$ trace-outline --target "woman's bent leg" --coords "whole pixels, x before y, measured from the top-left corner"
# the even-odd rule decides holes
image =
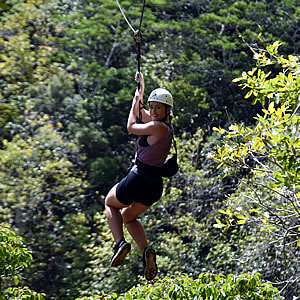
[[[142,255],[143,255],[144,249],[148,247],[148,245],[145,233],[143,226],[139,220],[137,218],[149,208],[149,206],[147,206],[141,203],[135,202],[134,202],[129,206],[127,207],[122,210],[122,216],[124,224],[126,227],[128,231],[138,246]]]
[[[145,275],[146,280],[151,280],[155,278],[157,274],[158,270],[156,262],[156,254],[154,249],[148,247],[147,241],[143,227],[139,220],[137,220],[137,217],[147,210],[150,207],[140,203],[134,202],[128,207],[123,209],[122,212],[123,221],[127,229],[137,244],[140,249],[141,254],[143,258],[143,260]]]
[[[123,219],[121,214],[120,209],[127,207],[119,201],[118,200],[116,196],[116,184],[110,191],[107,196],[105,200],[105,207],[106,215],[108,222],[110,228],[114,239],[116,243],[119,243],[123,238]]]
[[[136,220],[128,223],[125,223],[125,225],[128,231],[132,237],[135,241],[139,248],[142,256],[143,254],[144,249],[148,247],[148,245],[146,237],[143,226],[139,220]]]

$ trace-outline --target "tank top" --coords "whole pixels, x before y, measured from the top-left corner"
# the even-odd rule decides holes
[[[138,160],[144,164],[145,164],[157,167],[162,167],[163,164],[167,157],[171,147],[173,133],[173,129],[172,125],[168,126],[166,123],[167,130],[164,136],[163,136],[157,141],[153,144],[148,146],[141,146],[139,142],[142,137],[142,136],[138,137],[136,144],[136,156]]]

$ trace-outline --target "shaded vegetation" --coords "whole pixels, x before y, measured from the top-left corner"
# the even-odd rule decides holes
[[[120,294],[137,297],[145,293],[164,293],[164,297],[201,292],[200,278],[214,281],[210,292],[216,297],[222,283],[255,282],[259,299],[267,288],[276,297],[276,287],[287,300],[299,294],[299,213],[299,89],[300,8],[296,0],[282,1],[181,1],[147,0],[143,23],[142,70],[145,76],[146,96],[157,86],[164,86],[172,92],[175,102],[174,121],[181,170],[174,178],[165,180],[165,195],[142,218],[150,242],[157,251],[160,274],[155,289],[142,283],[143,268],[137,249],[133,248],[125,266],[118,269],[109,269],[109,261],[113,244],[103,211],[103,201],[108,189],[125,175],[134,155],[134,137],[126,132],[126,121],[135,87],[136,51],[131,34],[114,0],[32,0],[22,1],[8,0],[0,3],[0,223],[10,224],[11,232],[3,224],[1,229],[6,235],[0,246],[1,261],[6,261],[8,240],[16,234],[24,239],[16,247],[28,246],[19,260],[20,266],[8,263],[15,270],[1,269],[1,290],[16,296],[23,293],[46,299],[70,299],[101,296],[117,298]],[[141,9],[141,1],[120,1],[133,26],[137,27]]]

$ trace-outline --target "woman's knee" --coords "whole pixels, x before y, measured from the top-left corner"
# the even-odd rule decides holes
[[[112,207],[117,209],[121,209],[127,206],[127,205],[122,204],[117,198],[116,193],[116,186],[114,186],[109,192],[106,197],[105,200],[105,207]]]
[[[131,215],[130,209],[126,209],[126,208],[122,210],[121,213],[124,225],[126,226],[126,224],[130,223],[136,220],[136,217]]]
[[[115,197],[115,187],[113,187],[108,193],[105,199],[105,206],[110,206],[111,202],[113,202],[113,198]]]
[[[150,206],[147,206],[143,204],[137,202],[133,202],[131,205],[123,209],[121,213],[122,214],[123,222],[124,224],[129,223],[130,223],[137,220],[139,216],[143,214]]]

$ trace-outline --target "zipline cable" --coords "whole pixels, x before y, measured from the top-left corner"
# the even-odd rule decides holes
[[[137,49],[137,58],[136,56],[137,62],[137,68],[139,73],[140,73],[141,63],[140,64],[141,56],[141,47],[143,39],[142,38],[141,31],[141,27],[143,19],[144,11],[146,0],[143,0],[143,4],[140,18],[138,30],[134,30],[133,26],[131,25],[126,16],[118,0],[116,0],[120,10],[125,20],[130,28],[134,33],[133,40],[134,38],[134,44],[136,45]],[[140,99],[139,104],[139,113],[138,122],[142,122],[142,115],[141,110],[143,107],[143,105]],[[140,82],[137,83],[138,89],[139,91],[140,89]]]
[[[135,33],[136,33],[136,32],[128,20],[121,6],[120,5],[118,0],[116,0],[120,10],[125,20],[129,26],[131,30]]]
[[[144,11],[146,0],[143,0],[142,12],[141,13],[139,25],[137,32],[130,23],[127,18],[118,0],[116,0],[116,1],[121,12],[125,20],[130,28],[134,33],[134,35],[140,34],[138,33],[140,32],[143,18]]]

